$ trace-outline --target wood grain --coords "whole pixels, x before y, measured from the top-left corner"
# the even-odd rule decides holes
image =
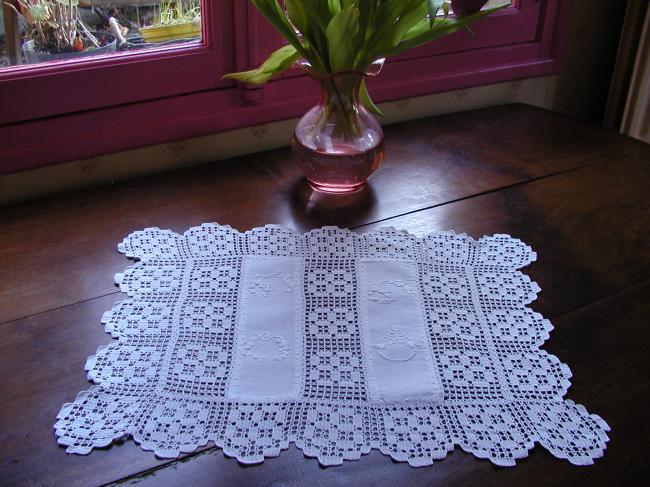
[[[352,227],[464,198],[601,161],[615,162],[627,154],[639,158],[646,146],[606,130],[523,105],[513,105],[394,125],[386,129],[389,149],[385,165],[373,180],[371,189],[356,196],[344,198],[323,198],[313,194],[299,177],[287,148],[133,181],[109,187],[72,194],[38,203],[0,210],[0,302],[12,302],[12,306],[0,306],[0,323],[113,292],[112,283],[104,277],[120,271],[124,264],[115,249],[117,242],[133,230],[153,226],[181,231],[204,222],[213,221],[243,229],[270,223],[283,223],[303,230],[329,224]]]
[[[643,420],[650,384],[646,368],[650,301],[650,148],[607,131],[526,106],[510,106],[397,125],[389,129],[392,156],[369,190],[352,198],[336,199],[311,194],[299,179],[285,149],[247,157],[3,210],[0,216],[0,330],[0,485],[100,485],[123,480],[140,485],[391,485],[494,485],[499,484],[610,485],[616,481],[629,484],[646,477],[644,442],[650,435]],[[613,427],[611,447],[593,468],[575,468],[538,448],[515,469],[501,469],[456,450],[444,461],[420,470],[396,463],[376,451],[344,466],[324,469],[293,447],[258,467],[243,467],[213,447],[175,461],[161,461],[129,441],[84,457],[68,455],[56,444],[51,425],[61,405],[89,386],[82,368],[87,357],[111,340],[99,324],[102,313],[123,297],[112,284],[112,275],[129,264],[114,246],[128,232],[148,226],[159,226],[181,231],[209,220],[245,229],[274,221],[302,230],[326,224],[356,227],[361,231],[390,225],[419,234],[448,228],[475,235],[509,233],[528,242],[538,253],[538,261],[525,270],[543,289],[533,307],[553,318],[556,328],[547,348],[574,369],[574,386],[568,395],[605,417]]]
[[[142,451],[132,441],[88,457],[68,455],[56,443],[53,431],[53,420],[63,403],[73,401],[78,391],[87,389],[91,385],[85,380],[84,365],[87,357],[94,354],[100,344],[108,343],[111,339],[97,322],[102,313],[115,301],[114,297],[104,297],[5,325],[6,333],[0,343],[0,398],[0,423],[0,485],[95,485],[111,481],[157,464],[152,455],[138,455]]]
[[[598,164],[545,179],[400,217],[378,224],[366,226],[363,230],[390,225],[422,235],[432,231],[451,229],[477,237],[498,233],[508,233],[532,246],[538,255],[538,261],[525,270],[544,290],[532,307],[547,315],[553,317],[585,305],[619,290],[650,278],[650,159],[621,158],[613,162]]]

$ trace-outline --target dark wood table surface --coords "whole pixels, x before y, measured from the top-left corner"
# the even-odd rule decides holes
[[[278,486],[351,485],[632,485],[646,483],[650,475],[646,451],[650,443],[650,365],[650,147],[594,125],[524,105],[511,105],[387,126],[387,159],[367,190],[354,196],[334,197],[312,194],[294,167],[287,148],[66,195],[43,201],[0,210],[0,485],[88,486],[126,482],[143,486],[274,485]],[[301,230],[335,224],[364,231],[380,226],[392,226],[420,234],[449,228],[475,236],[506,232],[529,243],[538,253],[538,260],[525,270],[543,289],[533,308],[552,320],[555,328],[545,348],[570,366],[574,376],[567,396],[603,417],[612,427],[607,453],[591,467],[577,467],[555,458],[538,446],[514,468],[500,468],[457,449],[444,460],[424,468],[412,468],[374,451],[357,461],[326,469],[294,447],[260,465],[243,467],[211,445],[176,460],[159,460],[130,441],[84,456],[68,455],[56,443],[52,427],[59,408],[89,386],[83,368],[86,358],[111,340],[99,323],[102,313],[122,297],[111,278],[130,264],[115,247],[131,231],[153,226],[181,231],[211,220],[243,230],[269,223],[285,224]]]

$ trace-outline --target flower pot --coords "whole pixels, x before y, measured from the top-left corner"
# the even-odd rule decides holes
[[[200,26],[200,22],[185,22],[187,23],[182,23],[166,25],[157,25],[140,28],[140,33],[146,43],[154,43],[177,39],[200,37],[201,33]]]
[[[308,74],[319,81],[321,85],[321,100],[299,122],[295,130],[292,145],[295,162],[306,177],[309,183],[315,190],[330,193],[350,193],[358,191],[365,187],[369,178],[380,166],[384,156],[384,136],[380,124],[360,101],[360,93],[361,83],[365,75],[378,73],[381,68],[381,61],[376,71],[372,73],[346,71],[323,77],[306,69]]]
[[[63,61],[71,59],[93,56],[110,53],[116,51],[116,39],[114,35],[109,33],[101,33],[93,32],[93,35],[99,40],[105,43],[98,48],[89,48],[83,51],[75,52],[69,52],[53,53],[37,50],[33,40],[23,43],[22,48],[23,55],[27,63],[38,63],[56,61]]]

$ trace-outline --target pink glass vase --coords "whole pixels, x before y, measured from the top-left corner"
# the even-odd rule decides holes
[[[314,190],[330,193],[349,193],[359,191],[365,187],[368,179],[380,166],[384,156],[384,136],[380,125],[376,119],[360,102],[360,88],[364,76],[378,74],[384,61],[373,63],[372,70],[367,73],[352,71],[341,72],[325,77],[320,77],[303,64],[304,68],[308,74],[319,81],[321,85],[321,100],[299,122],[295,130],[292,145],[294,159]]]

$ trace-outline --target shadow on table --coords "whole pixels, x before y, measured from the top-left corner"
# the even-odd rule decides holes
[[[371,183],[362,190],[356,193],[344,195],[337,195],[320,192],[312,189],[304,178],[298,178],[290,187],[291,214],[301,227],[312,228],[325,225],[333,225],[350,228],[367,222],[367,217],[373,210],[376,205],[376,196]]]

